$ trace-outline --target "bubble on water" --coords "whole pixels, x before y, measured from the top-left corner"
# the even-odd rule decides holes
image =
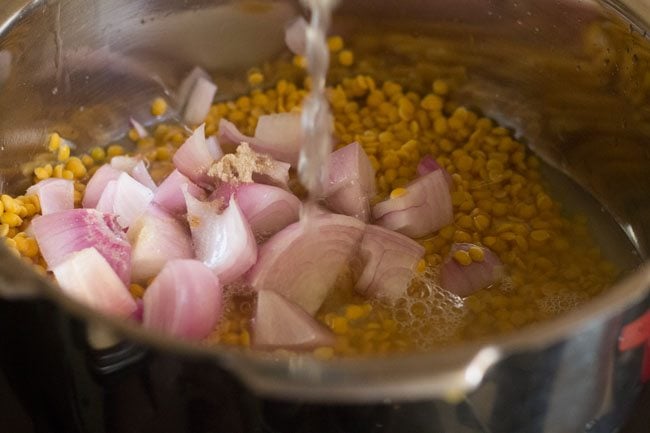
[[[541,311],[546,315],[553,316],[561,314],[576,308],[588,299],[586,294],[578,292],[557,292],[537,300],[537,304]]]
[[[407,295],[394,300],[390,309],[392,313],[392,319],[396,321],[399,330],[408,334],[414,342],[417,349],[426,350],[437,346],[442,342],[449,341],[459,329],[462,324],[465,313],[463,299],[443,289],[439,286],[437,274],[432,271],[415,277]]]

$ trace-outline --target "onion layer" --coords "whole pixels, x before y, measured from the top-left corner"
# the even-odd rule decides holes
[[[208,78],[200,76],[193,87],[184,110],[184,120],[191,125],[197,125],[204,121],[209,113],[215,95],[217,91],[217,86]]]
[[[43,180],[27,189],[27,195],[37,195],[39,199],[42,215],[46,215],[74,208],[74,183],[72,180],[51,178]]]
[[[108,164],[105,164],[100,167],[90,179],[87,184],[82,201],[83,208],[92,208],[96,207],[103,192],[110,181],[117,180],[122,173],[122,171],[115,168]]]
[[[272,291],[263,290],[258,292],[256,312],[254,317],[252,337],[254,347],[261,349],[271,349],[282,348],[296,350],[307,350],[322,346],[328,346],[334,344],[334,334],[309,315],[306,311],[289,301],[279,294]]]
[[[201,262],[194,260],[172,260],[167,263],[163,269],[147,289],[143,298],[144,309],[143,314],[143,325],[148,328],[157,330],[174,336],[197,340],[206,336],[214,327],[220,317],[222,310],[222,291],[218,278]]]
[[[207,174],[212,164],[224,155],[216,140],[207,141],[205,137],[205,124],[201,124],[194,132],[176,152],[173,158],[173,162],[178,171],[200,186],[208,186],[212,184],[212,180]]]
[[[303,17],[299,17],[286,27],[285,32],[285,42],[287,46],[294,54],[302,56],[306,55],[306,34],[308,25],[306,21]]]
[[[487,287],[500,281],[504,276],[504,266],[496,255],[489,248],[466,243],[455,243],[451,248],[450,253],[441,266],[440,274],[441,284],[442,288],[461,297],[466,297],[478,290]],[[462,265],[453,258],[453,254],[458,251],[469,251],[470,247],[480,248],[483,253],[483,261],[478,262],[474,261],[468,265]]]
[[[364,265],[363,270],[355,285],[355,289],[366,296],[375,296],[395,299],[405,294],[414,275],[418,264],[425,252],[424,248],[417,242],[396,232],[374,225],[367,225],[361,245],[361,258]]]
[[[186,204],[182,189],[182,185],[187,185],[188,192],[194,197],[200,199],[205,198],[205,191],[192,182],[177,170],[175,170],[165,178],[156,191],[153,201],[169,212],[178,215],[186,212]]]
[[[417,173],[420,177],[428,174],[437,170],[442,170],[444,174],[450,188],[453,186],[453,181],[450,174],[441,166],[437,162],[431,155],[425,155],[420,161],[417,167]]]
[[[238,145],[247,142],[254,151],[271,156],[276,160],[285,162],[295,166],[298,160],[302,137],[302,132],[299,113],[278,113],[280,114],[264,115],[259,118],[254,137],[247,136],[241,133],[235,125],[225,119],[220,120],[218,137],[221,142]]]
[[[231,198],[228,207],[220,214],[220,201],[204,203],[185,193],[188,213],[187,217],[190,225],[196,257],[212,270],[223,284],[228,284],[234,281],[246,272],[255,262],[257,258],[257,247],[254,236],[249,225],[235,200]]]
[[[197,82],[199,78],[203,78],[210,81],[210,75],[203,69],[199,67],[195,67],[183,80],[180,84],[175,96],[176,102],[176,107],[179,112],[183,110],[187,103],[191,93]]]
[[[76,252],[68,256],[66,260],[60,263],[52,269],[58,284],[65,293],[76,300],[104,313],[124,317],[130,317],[136,310],[136,304],[126,287],[106,260],[96,249],[91,247]]]
[[[115,183],[114,188],[106,188],[100,200],[102,207],[110,208],[110,200],[112,197],[112,213],[117,216],[118,223],[124,228],[128,228],[145,210],[153,199],[154,194],[150,189],[138,182],[126,173],[122,173]],[[104,195],[109,195],[108,199]]]
[[[329,181],[326,186],[326,205],[335,212],[355,217],[367,223],[370,216],[370,199],[376,195],[375,172],[365,152],[357,142],[354,142],[332,153],[328,163]]]
[[[297,165],[303,138],[302,136],[301,117],[300,113],[277,113],[275,114],[263,115],[259,117],[255,132],[255,140],[251,145],[256,151],[271,155],[274,159],[289,163],[294,167]]]
[[[405,195],[378,203],[373,207],[373,214],[376,224],[401,233],[413,238],[426,236],[453,222],[453,211],[449,187],[442,170],[437,170],[417,179],[407,186]]]
[[[156,185],[149,173],[146,164],[140,157],[120,156],[116,156],[111,159],[111,166],[116,169],[126,173],[132,176],[136,180],[153,191],[157,189]]]
[[[253,183],[249,184],[243,184],[238,187],[235,193],[236,200],[248,222],[253,232],[258,239],[266,239],[299,219],[301,203],[297,197],[283,189],[267,185]]]
[[[93,209],[74,209],[38,217],[31,222],[34,235],[44,259],[50,268],[54,268],[64,261],[70,254],[93,246],[107,261],[124,283],[128,284],[130,280],[131,247],[121,229],[113,216],[101,213]]]
[[[127,232],[127,236],[132,245],[131,261],[132,265],[132,281],[142,283],[158,274],[167,261],[175,259],[189,259],[194,257],[190,233],[186,226],[153,204],[148,208],[144,214],[137,219]]]
[[[365,225],[355,218],[332,214],[318,214],[308,219],[291,225],[278,233],[261,246],[257,262],[248,275],[248,281],[256,291],[267,290],[278,292],[290,301],[295,303],[313,315],[319,308],[334,285],[339,273],[343,270],[361,241]]]

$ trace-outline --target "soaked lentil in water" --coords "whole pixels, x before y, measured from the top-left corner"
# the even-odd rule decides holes
[[[574,308],[610,286],[619,271],[603,258],[588,229],[586,217],[567,215],[550,194],[540,171],[540,162],[504,127],[453,100],[454,86],[464,78],[461,68],[436,75],[437,70],[419,71],[418,79],[389,68],[359,47],[347,46],[342,38],[335,36],[328,39],[333,64],[329,76],[328,96],[334,117],[334,138],[337,148],[358,140],[376,170],[377,196],[374,203],[403,194],[403,188],[416,177],[416,167],[422,156],[431,155],[452,175],[454,223],[419,241],[427,250],[407,295],[393,303],[365,299],[353,291],[353,284],[342,274],[337,288],[317,313],[317,318],[335,333],[335,346],[317,348],[313,353],[322,358],[432,349],[483,336],[511,331],[549,318]],[[279,61],[248,72],[249,93],[235,99],[214,104],[206,120],[206,135],[215,135],[221,117],[235,123],[243,133],[253,135],[259,115],[298,111],[310,87],[301,56],[288,61]],[[500,283],[481,290],[463,299],[442,290],[437,283],[437,270],[453,243],[475,243],[492,249],[506,266],[508,277]],[[48,153],[39,157],[27,167],[36,181],[54,177],[75,180],[75,203],[79,207],[88,178],[114,156],[126,154],[128,146],[118,144],[90,149],[89,153],[73,156],[69,145],[56,133],[50,137]],[[0,235],[12,250],[44,272],[46,267],[35,240],[26,231],[30,220],[41,212],[37,196],[4,196],[0,200]],[[128,135],[136,153],[146,156],[152,176],[157,183],[173,170],[172,156],[188,136],[187,129],[174,123],[160,123],[150,136],[142,138],[132,129]],[[249,346],[254,296],[232,289],[227,299],[225,316],[204,343]],[[465,265],[481,259],[479,252],[458,251],[453,259]],[[165,99],[152,101],[151,114],[162,117],[168,109]],[[133,283],[130,288],[134,298],[142,298],[146,288]],[[292,178],[293,191],[300,195],[302,187]]]

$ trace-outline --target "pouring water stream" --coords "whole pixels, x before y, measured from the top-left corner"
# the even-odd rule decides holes
[[[323,196],[325,183],[328,179],[327,164],[328,157],[332,150],[332,119],[325,89],[327,72],[329,65],[329,51],[326,38],[331,19],[332,11],[338,2],[337,0],[304,0],[304,4],[311,10],[311,19],[306,31],[306,56],[309,72],[312,82],[312,87],[309,95],[303,105],[301,122],[304,136],[304,143],[301,150],[298,168],[299,179],[309,192],[309,203],[304,207],[302,217],[306,217],[310,209],[314,209],[317,201]]]

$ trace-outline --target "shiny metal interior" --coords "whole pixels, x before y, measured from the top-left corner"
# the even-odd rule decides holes
[[[342,3],[333,24],[345,34],[382,29],[384,33],[399,32],[428,41],[427,49],[399,57],[406,68],[418,63],[465,67],[467,80],[458,90],[458,97],[514,130],[550,164],[562,170],[595,196],[622,227],[644,261],[650,251],[650,182],[650,43],[645,36],[650,14],[643,2],[620,2],[521,0],[517,2],[492,0],[388,1],[362,0]],[[46,133],[56,130],[85,149],[118,138],[125,133],[130,115],[152,121],[147,108],[153,96],[172,93],[182,76],[197,63],[214,73],[222,95],[236,94],[244,89],[243,71],[284,53],[283,27],[301,9],[294,3],[264,1],[78,0],[43,1],[4,0],[0,8],[0,190],[17,191],[25,186],[22,164],[42,153]],[[604,295],[580,309],[559,319],[487,342],[473,342],[444,352],[374,360],[318,361],[308,357],[277,358],[222,349],[207,350],[157,336],[107,318],[101,318],[66,299],[0,248],[0,295],[13,298],[47,295],[76,315],[104,325],[135,341],[209,358],[231,370],[256,391],[286,398],[357,401],[441,397],[454,402],[479,386],[490,368],[512,354],[546,349],[568,340],[577,354],[583,346],[614,347],[616,336],[611,327],[620,325],[624,313],[647,305],[650,288],[650,268],[643,266]],[[605,380],[597,374],[604,365],[585,360],[574,368],[588,368],[599,380],[591,391],[598,400],[576,418],[586,417],[603,404]]]

